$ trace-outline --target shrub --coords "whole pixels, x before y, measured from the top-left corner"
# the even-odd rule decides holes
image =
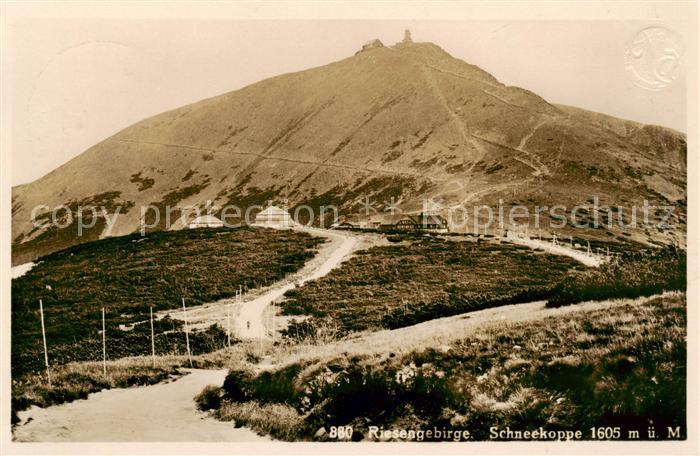
[[[316,325],[312,322],[307,320],[300,320],[292,319],[288,325],[287,328],[281,331],[282,336],[290,340],[297,342],[301,342],[305,340],[312,339],[317,333]]]
[[[604,300],[614,298],[632,298],[640,296],[649,296],[665,291],[686,290],[686,252],[670,247],[650,253],[637,253],[623,257],[620,261],[604,264],[600,268],[589,270],[569,276],[555,286],[547,303],[548,307],[557,307],[592,300]]]
[[[198,409],[202,411],[206,411],[220,408],[221,405],[222,389],[221,387],[214,385],[207,385],[194,399]]]
[[[255,377],[254,373],[249,370],[241,369],[237,369],[233,370],[230,370],[228,375],[226,377],[223,386],[226,398],[234,402],[242,402],[252,398],[252,392],[250,386],[251,383]]]
[[[372,418],[387,411],[397,402],[395,398],[396,393],[392,387],[392,378],[385,373],[375,372],[371,369],[355,366],[350,366],[332,382],[322,386],[317,397],[319,403],[314,405],[315,410],[311,421],[319,426],[338,425],[346,424],[356,417],[365,417]]]

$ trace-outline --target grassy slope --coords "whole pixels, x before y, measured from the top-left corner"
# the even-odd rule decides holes
[[[419,238],[399,245],[376,247],[362,251],[326,276],[287,293],[288,300],[283,305],[283,313],[294,315],[311,314],[318,320],[325,318],[340,326],[342,332],[382,328],[393,328],[410,325],[423,321],[501,304],[543,299],[563,274],[572,269],[585,269],[579,263],[567,257],[551,255],[507,243],[500,244],[470,241],[457,242],[434,238]],[[289,335],[296,335],[293,326]]]
[[[323,360],[302,359],[276,370],[255,374],[249,370],[233,369],[224,386],[226,397],[216,412],[220,419],[231,420],[283,439],[311,439],[319,428],[334,425],[352,425],[356,431],[366,433],[368,425],[403,428],[449,427],[470,430],[475,439],[487,439],[489,426],[509,426],[514,429],[580,429],[588,439],[590,426],[621,426],[626,437],[626,429],[639,429],[643,438],[650,422],[664,433],[659,438],[667,438],[665,426],[685,426],[686,330],[686,302],[684,293],[668,293],[662,296],[597,304],[592,310],[578,311],[574,308],[555,317],[513,324],[497,323],[467,336],[456,336],[439,350],[424,349],[396,355],[337,352],[334,358]]]
[[[50,361],[53,365],[78,360],[93,360],[101,358],[101,310],[104,305],[107,314],[108,356],[112,358],[150,353],[150,329],[146,323],[129,332],[120,331],[117,325],[148,320],[149,306],[153,306],[154,311],[179,307],[184,296],[190,306],[235,295],[238,286],[255,287],[267,285],[300,268],[313,254],[313,250],[321,240],[302,233],[287,231],[240,229],[211,229],[152,233],[143,238],[137,234],[88,243],[43,257],[40,263],[26,275],[12,281],[12,359],[13,375],[42,368],[43,360],[38,301],[43,299]],[[182,350],[184,339],[180,322],[164,319],[156,324],[156,349],[161,355]],[[214,328],[193,336],[192,343],[195,353],[215,350],[223,340],[222,334]]]

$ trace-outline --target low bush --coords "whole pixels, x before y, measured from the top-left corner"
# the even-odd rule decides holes
[[[238,402],[246,401],[252,397],[252,393],[249,386],[255,377],[254,373],[249,370],[241,370],[237,369],[229,371],[229,372],[224,382],[223,387],[227,399]]]
[[[206,411],[220,408],[221,405],[222,389],[221,387],[214,385],[207,385],[194,399],[195,403],[197,404],[197,408],[202,411]]]
[[[641,296],[649,296],[665,291],[686,290],[686,270],[687,259],[686,252],[672,247],[646,252],[641,252],[623,256],[620,260],[605,264],[598,268],[575,273],[568,276],[554,287],[547,302],[548,307],[555,307],[593,300],[603,300],[615,298],[631,298]]]
[[[256,398],[264,402],[294,403],[298,394],[294,384],[295,375],[300,371],[300,366],[294,364],[288,368],[275,371],[263,371],[256,375],[252,371],[243,369],[235,369],[230,371],[225,380],[223,387],[226,398],[235,401],[240,402]]]

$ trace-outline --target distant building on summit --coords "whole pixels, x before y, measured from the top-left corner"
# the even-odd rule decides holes
[[[403,43],[413,43],[411,33],[409,29],[406,29],[404,34]]]
[[[363,45],[361,50],[356,53],[356,55],[362,52],[364,52],[372,49],[381,48],[385,47],[383,43],[378,39],[374,39],[367,42]]]
[[[255,220],[255,225],[278,228],[291,227],[295,224],[290,215],[287,211],[276,206],[271,205],[266,208],[257,214]]]
[[[189,223],[188,228],[192,229],[201,228],[220,228],[224,226],[223,222],[218,218],[214,216],[210,215],[206,215],[195,218],[193,221]]]

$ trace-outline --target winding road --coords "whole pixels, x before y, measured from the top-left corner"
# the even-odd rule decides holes
[[[326,242],[321,245],[316,255],[297,272],[269,286],[249,291],[242,296],[240,301],[230,298],[197,306],[187,307],[187,320],[190,329],[204,329],[215,323],[226,330],[230,321],[232,334],[240,339],[269,339],[266,325],[265,310],[272,304],[281,298],[288,291],[305,282],[323,277],[345,260],[358,248],[360,237],[344,232],[297,226],[294,230],[306,232],[312,235],[326,238]],[[186,319],[181,308],[158,312],[155,317],[159,319],[168,315],[172,318],[182,320]]]
[[[336,267],[354,251],[358,241],[356,236],[338,233],[325,230],[310,228],[299,228],[299,230],[325,237],[330,241],[314,259],[302,270],[297,279],[288,283],[275,286],[271,289],[255,299],[242,303],[235,321],[235,334],[242,339],[262,339],[268,337],[265,325],[264,311],[266,307],[270,305],[290,290],[309,281],[323,277]]]
[[[188,369],[186,375],[172,382],[143,387],[107,390],[89,395],[88,399],[46,408],[34,407],[18,414],[22,424],[15,428],[13,434],[14,440],[20,442],[163,442],[170,441],[195,442],[219,442],[268,440],[245,428],[235,428],[231,423],[219,421],[197,410],[193,398],[206,386],[212,384],[219,386],[223,384],[227,370],[210,370]]]

